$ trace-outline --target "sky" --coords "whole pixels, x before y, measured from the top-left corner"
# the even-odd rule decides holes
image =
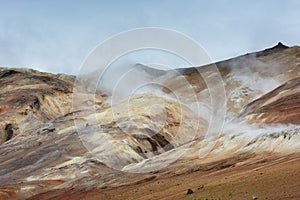
[[[264,49],[275,45],[280,41],[289,46],[300,45],[300,0],[287,0],[283,1],[277,0],[194,0],[101,0],[50,0],[0,0],[0,67],[24,67],[57,73],[76,74],[84,60],[97,45],[113,35],[135,28],[156,27],[171,29],[183,33],[197,41],[206,51],[212,61],[219,61],[247,53]]]

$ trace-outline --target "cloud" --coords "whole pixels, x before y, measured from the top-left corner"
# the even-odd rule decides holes
[[[140,1],[132,0],[125,3],[121,1],[113,2],[90,1],[86,3],[79,1],[52,1],[45,4],[34,1],[9,1],[1,3],[0,12],[0,66],[15,66],[36,68],[45,71],[71,73],[76,73],[84,59],[95,46],[112,35],[129,29],[147,26],[169,28],[182,32],[190,36],[200,43],[207,51],[214,61],[220,60],[272,46],[280,41],[289,45],[296,45],[300,40],[300,20],[300,14],[298,10],[300,2],[292,0],[283,2],[265,1],[248,2],[244,1],[213,1],[209,2],[195,1],[184,2],[180,1]]]

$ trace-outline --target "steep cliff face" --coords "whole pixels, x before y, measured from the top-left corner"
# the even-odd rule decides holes
[[[84,86],[74,89],[75,77],[38,72],[33,70],[0,68],[0,199],[146,199],[183,199],[192,197],[186,195],[186,190],[191,188],[196,192],[210,199],[214,193],[227,199],[230,188],[234,186],[237,199],[249,199],[257,191],[261,196],[273,198],[269,193],[284,198],[300,197],[299,186],[295,181],[299,171],[299,146],[300,138],[299,123],[300,47],[289,47],[279,44],[273,48],[216,63],[217,67],[224,82],[227,117],[220,134],[206,134],[212,125],[210,120],[213,110],[208,86],[202,75],[214,77],[218,75],[211,65],[195,68],[180,69],[173,71],[160,71],[144,66],[139,66],[137,70],[148,75],[153,80],[157,80],[165,86],[151,92],[133,95],[129,98],[111,105],[108,101],[110,97],[98,90],[95,94],[88,91]],[[285,180],[285,193],[280,193],[280,183]],[[270,187],[255,187],[258,179],[261,185],[270,185]],[[201,108],[199,112],[195,112],[194,106],[199,104]],[[180,96],[182,101],[176,101],[174,93]],[[265,178],[258,173],[271,174]],[[182,83],[183,78],[188,84]]]

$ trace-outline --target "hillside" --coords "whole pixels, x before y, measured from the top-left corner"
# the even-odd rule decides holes
[[[88,77],[83,84],[73,76],[44,73],[28,69],[16,69],[0,68],[0,199],[173,199],[255,199],[300,199],[300,193],[300,151],[300,112],[299,108],[300,74],[300,47],[287,47],[280,43],[274,47],[258,52],[248,54],[213,64],[194,68],[185,68],[167,71],[157,70],[141,65],[136,66],[136,72],[165,86],[132,95],[128,98],[113,104],[109,102],[111,96],[103,91],[89,91],[87,87]],[[211,77],[221,76],[222,85],[208,85],[203,75]],[[225,106],[226,115],[221,116],[215,110],[217,106]],[[211,87],[216,90],[216,99],[211,100]],[[216,132],[215,126],[221,126],[221,132]],[[219,71],[218,75],[213,69],[214,65]],[[221,96],[223,87],[225,95]],[[75,81],[79,87],[74,87]],[[187,194],[188,188],[192,191]]]

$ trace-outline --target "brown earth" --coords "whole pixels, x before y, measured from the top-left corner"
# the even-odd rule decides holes
[[[261,155],[250,155],[241,157],[235,157],[220,161],[212,164],[208,164],[201,169],[191,169],[191,172],[174,176],[167,174],[159,177],[154,174],[149,178],[129,185],[82,192],[75,189],[71,191],[55,191],[38,195],[30,199],[84,199],[88,200],[109,199],[171,199],[236,199],[252,199],[256,197],[259,199],[300,199],[300,167],[300,154],[282,155],[270,154],[266,153]],[[192,190],[194,194],[187,194],[188,189]]]
[[[241,116],[246,116],[247,120],[252,123],[281,123],[290,124],[288,123],[296,124],[300,124],[300,78],[296,78],[289,81],[280,86],[274,90],[264,95],[258,99],[252,102],[245,107],[244,111]]]

